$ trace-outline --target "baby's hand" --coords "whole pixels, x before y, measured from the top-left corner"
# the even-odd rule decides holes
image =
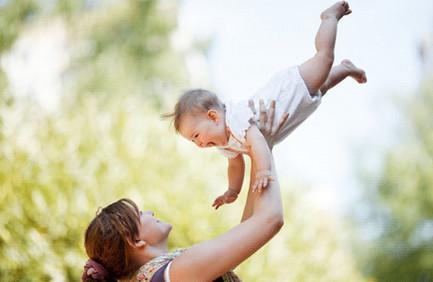
[[[266,188],[268,186],[269,182],[274,180],[272,176],[272,174],[270,170],[264,169],[256,172],[256,177],[255,182],[253,186],[253,190],[252,191],[254,192],[259,191],[257,192],[262,192],[262,189]]]
[[[231,203],[235,201],[236,200],[238,196],[238,192],[232,189],[228,189],[224,194],[216,198],[213,204],[211,205],[216,209],[225,204]]]

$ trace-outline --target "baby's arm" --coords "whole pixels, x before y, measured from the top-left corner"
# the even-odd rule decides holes
[[[228,166],[228,184],[229,182],[228,190],[222,195],[216,198],[212,206],[217,210],[221,205],[234,202],[237,198],[238,195],[241,190],[243,182],[245,167],[244,160],[242,154],[238,154],[236,157],[227,159],[229,163]]]
[[[238,195],[241,190],[242,186],[244,177],[245,165],[244,160],[242,154],[238,154],[235,158],[228,159],[229,164],[228,165],[228,175],[229,189],[235,192],[237,192]]]
[[[250,153],[252,160],[255,164],[257,169],[255,182],[253,186],[253,191],[257,189],[260,190],[267,187],[268,183],[272,180],[271,171],[271,165],[272,155],[268,145],[265,138],[256,125],[252,125],[248,130],[246,136],[246,140],[250,148]]]

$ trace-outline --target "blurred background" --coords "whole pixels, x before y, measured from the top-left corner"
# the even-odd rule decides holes
[[[214,150],[199,150],[175,134],[170,122],[160,118],[161,114],[170,111],[181,91],[193,87],[206,87],[216,92],[225,100],[247,99],[277,71],[303,62],[314,54],[314,38],[320,22],[320,12],[335,2],[329,0],[305,1],[115,0],[0,0],[0,281],[78,281],[86,258],[83,243],[84,230],[99,208],[127,196],[174,226],[169,244],[171,248],[184,247],[217,236],[239,222],[245,198],[215,211],[210,208],[214,198],[226,189],[226,161]],[[336,47],[336,64],[346,57],[367,71],[368,83],[361,86],[349,78],[329,92],[316,112],[282,143],[274,151],[284,201],[285,227],[269,244],[235,270],[246,281],[433,281],[433,2],[426,0],[402,1],[370,1],[352,0],[353,14],[340,20]]]

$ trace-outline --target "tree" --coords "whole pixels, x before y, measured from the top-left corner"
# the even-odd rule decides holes
[[[380,234],[369,248],[364,248],[364,269],[370,275],[380,281],[433,281],[433,189],[433,125],[431,113],[433,106],[433,80],[427,79],[416,94],[406,101],[403,112],[405,120],[403,129],[400,133],[399,143],[386,154],[382,172],[377,185],[367,191],[368,203],[376,222],[380,222]]]

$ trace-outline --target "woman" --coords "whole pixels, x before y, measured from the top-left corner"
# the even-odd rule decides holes
[[[272,173],[274,179],[262,193],[252,193],[250,186],[241,223],[220,236],[208,241],[198,243],[187,249],[168,252],[167,243],[172,226],[155,218],[151,211],[141,212],[132,200],[124,199],[120,200],[102,209],[92,221],[86,230],[85,239],[85,247],[90,260],[85,264],[82,281],[137,281],[164,282],[240,281],[238,277],[231,271],[270,240],[280,229],[283,224],[283,214],[278,181],[275,172],[275,167],[272,162]],[[261,116],[260,127],[263,133],[271,140],[273,134],[278,130],[271,130],[275,106],[273,102],[268,111],[265,111],[261,102],[260,107]],[[255,177],[251,172],[250,184]],[[283,118],[277,128],[285,122]],[[256,171],[253,164],[250,171]]]

